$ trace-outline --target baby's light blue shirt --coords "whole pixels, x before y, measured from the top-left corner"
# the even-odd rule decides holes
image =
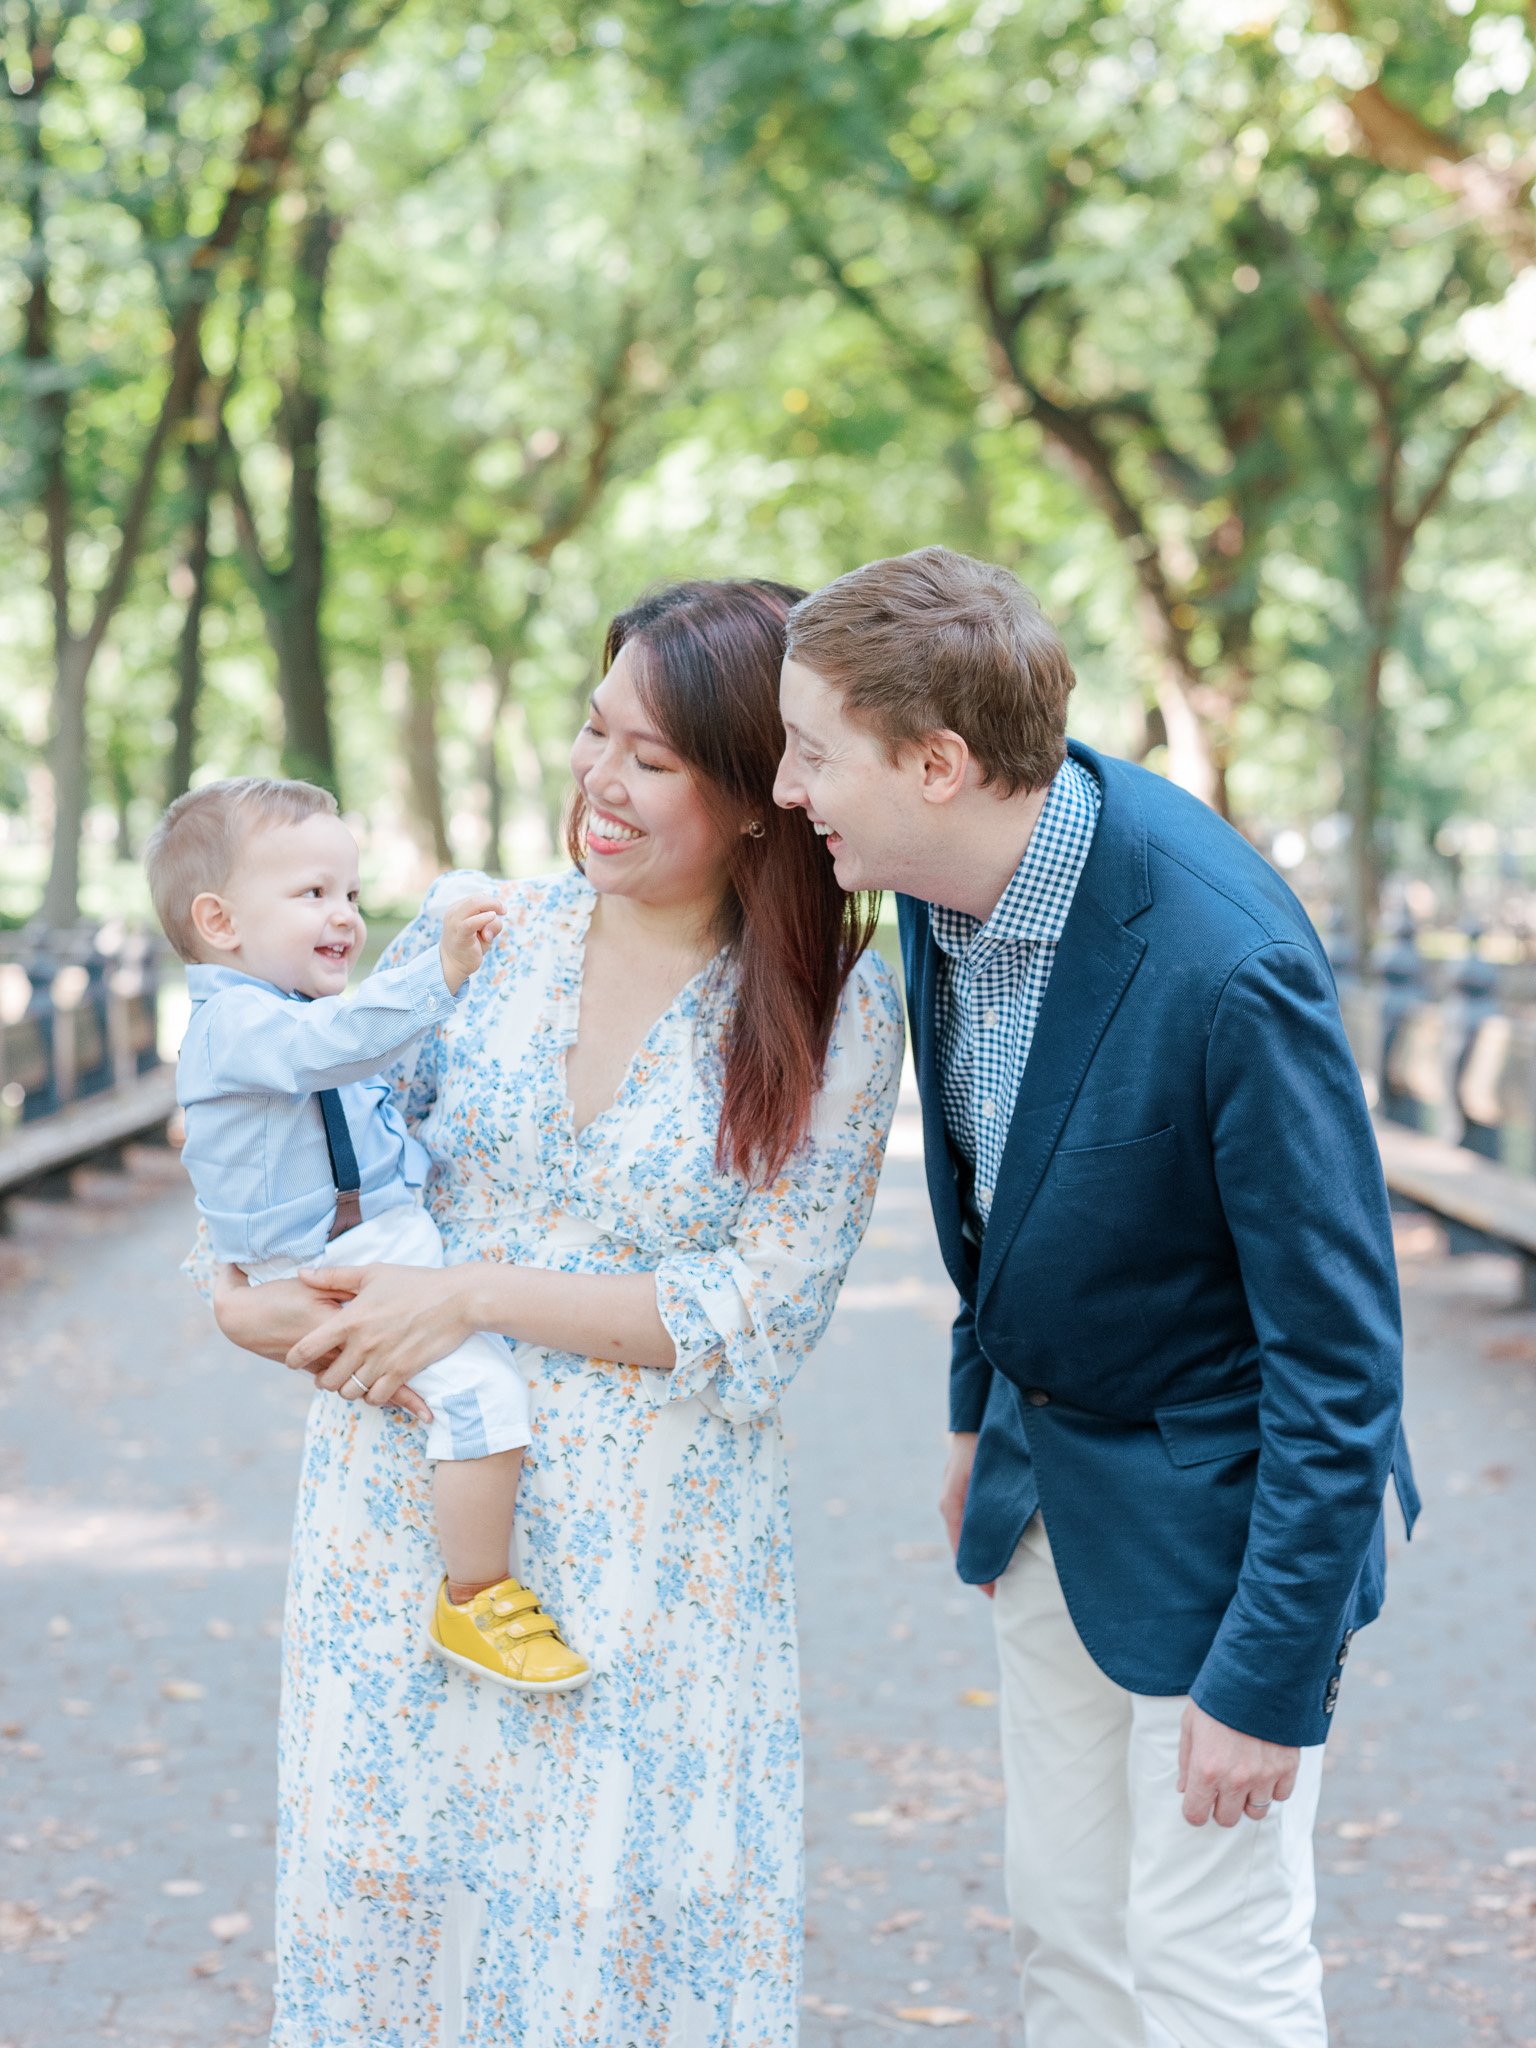
[[[363,1220],[414,1202],[431,1163],[425,1150],[406,1130],[386,1082],[371,1078],[455,1008],[435,947],[405,965],[367,976],[353,998],[307,999],[228,967],[192,964],[186,977],[194,1008],[178,1062],[177,1091],[187,1124],[183,1156],[218,1259],[243,1265],[278,1258],[302,1262],[318,1255],[328,1238],[335,1214],[335,1189],[316,1092],[335,1087],[340,1094],[358,1162]]]

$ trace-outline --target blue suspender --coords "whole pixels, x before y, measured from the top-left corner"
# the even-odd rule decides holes
[[[340,1095],[336,1088],[318,1091],[317,1098],[323,1119],[332,1175],[337,1191],[335,1220],[328,1238],[333,1239],[361,1223],[360,1196],[360,1178],[355,1152]]]

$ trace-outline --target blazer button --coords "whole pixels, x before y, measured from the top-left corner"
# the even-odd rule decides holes
[[[1025,1396],[1030,1405],[1041,1407],[1049,1405],[1051,1397],[1045,1390],[1038,1388],[1030,1388],[1025,1390]]]

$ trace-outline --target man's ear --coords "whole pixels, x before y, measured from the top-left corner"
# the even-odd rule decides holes
[[[213,951],[227,953],[236,950],[240,943],[232,910],[223,898],[211,891],[204,891],[194,898],[189,910],[189,920],[201,944]]]
[[[968,743],[958,733],[944,729],[926,735],[915,743],[921,776],[921,795],[925,802],[942,805],[954,800],[969,780],[972,760]]]

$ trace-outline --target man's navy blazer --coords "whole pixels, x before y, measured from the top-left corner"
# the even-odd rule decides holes
[[[1237,833],[1196,800],[1147,771],[1071,744],[1102,784],[1102,813],[1057,952],[1017,1099],[989,1218],[977,1243],[943,1122],[936,1026],[937,949],[924,902],[901,897],[899,912],[932,1203],[943,1257],[963,1300],[952,1337],[951,1428],[980,1432],[957,1563],[972,1584],[998,1577],[1038,1504],[1073,1620],[1086,1648],[1111,1679],[1139,1695],[1189,1694],[1221,1723],[1282,1745],[1323,1741],[1352,1631],[1379,1612],[1385,1579],[1384,1493],[1391,1472],[1410,1529],[1418,1504],[1401,1427],[1401,1330],[1390,1217],[1375,1141],[1324,950],[1292,891]]]

